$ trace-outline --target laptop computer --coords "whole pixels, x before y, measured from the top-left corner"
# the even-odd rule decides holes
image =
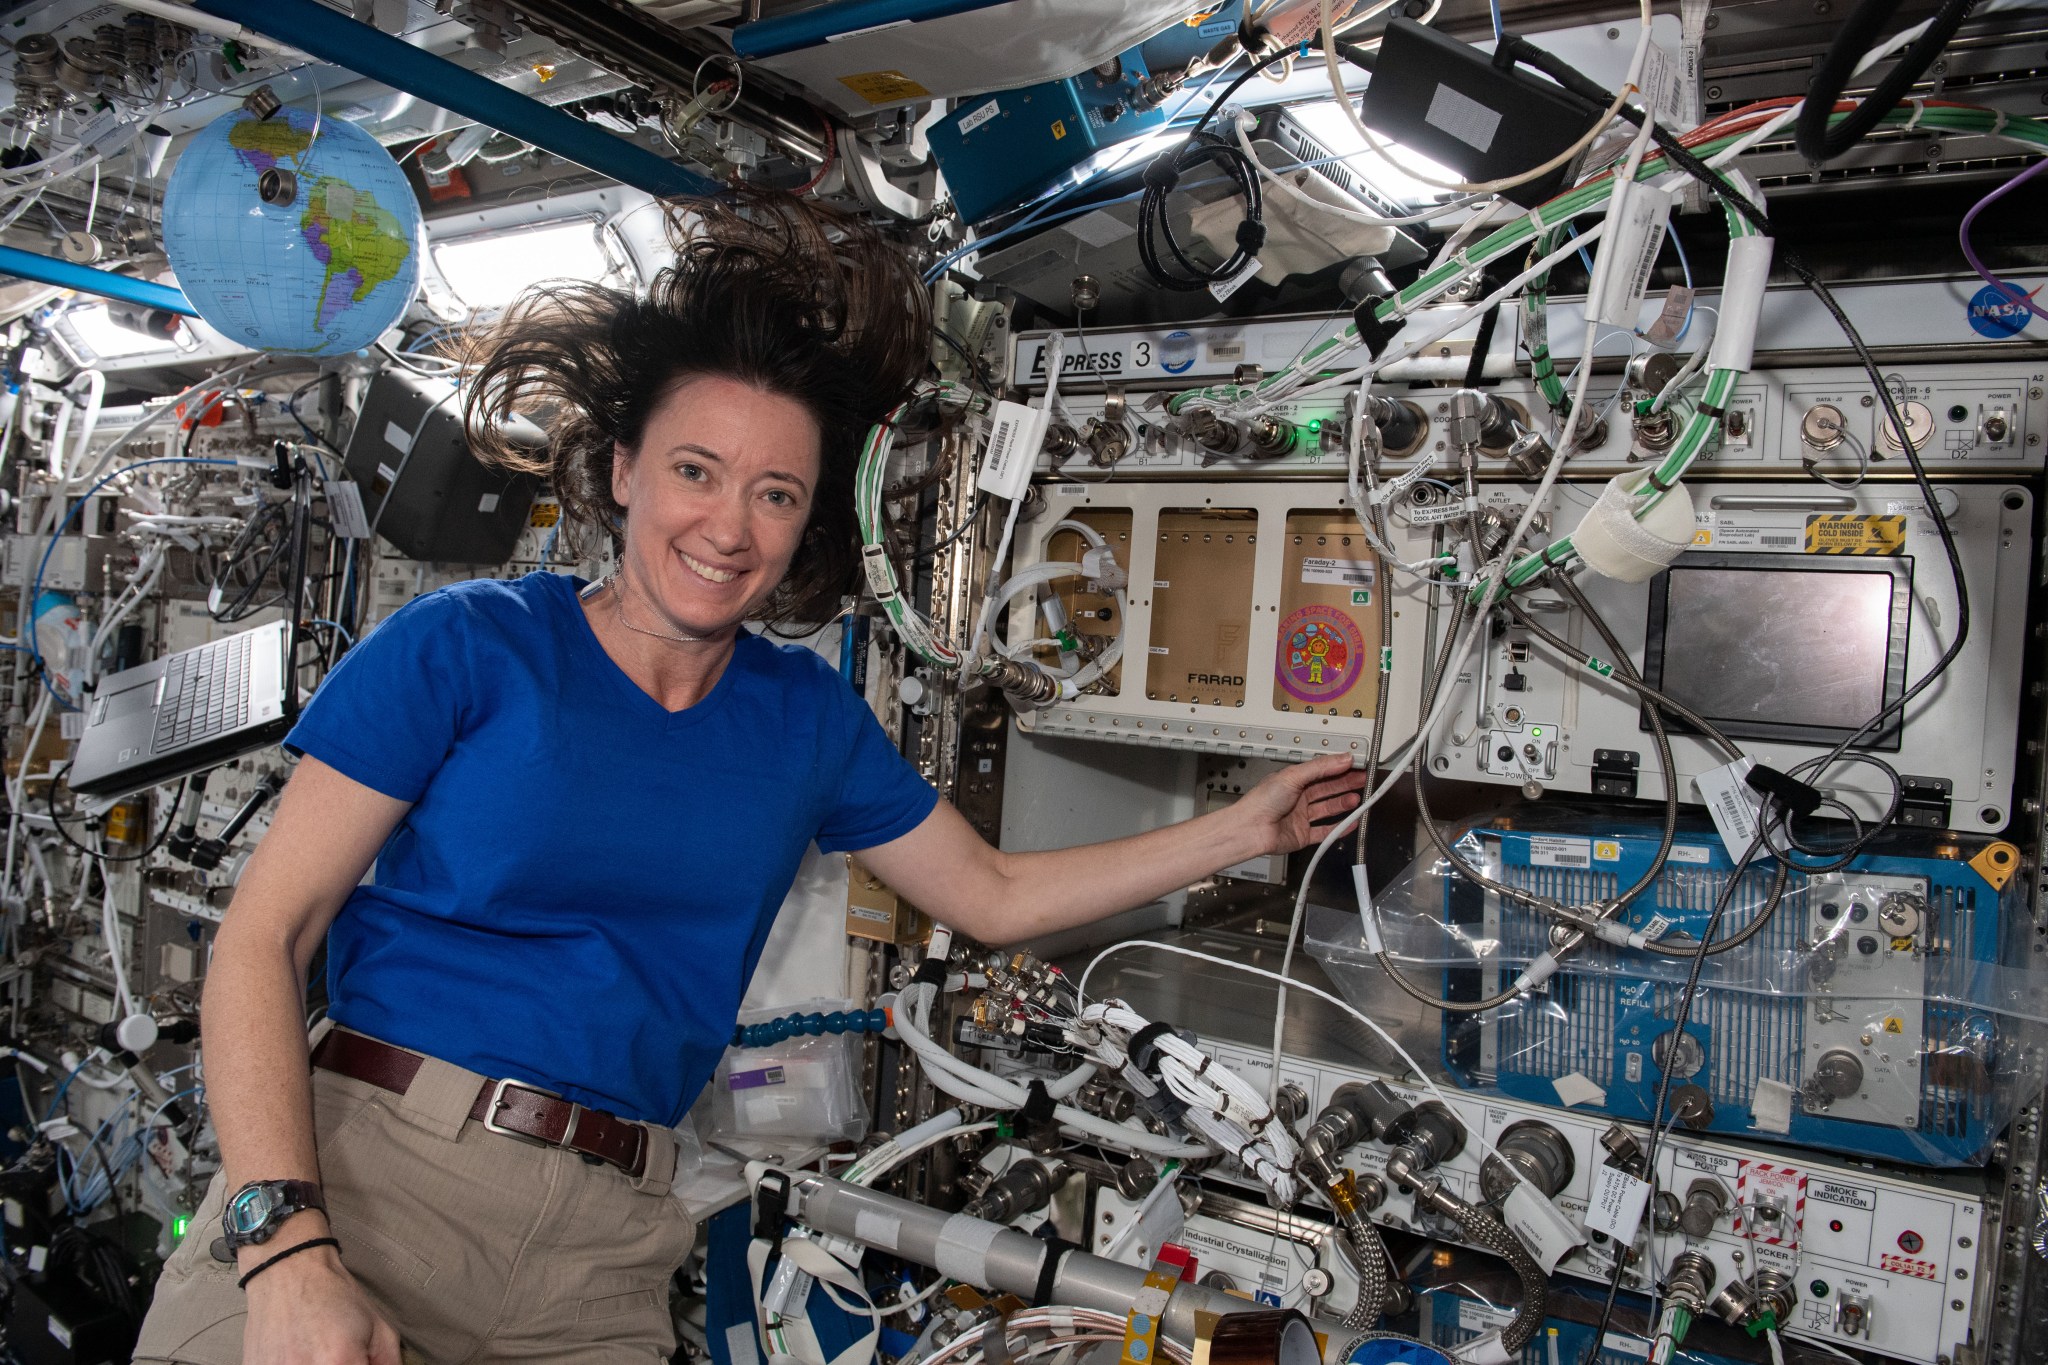
[[[95,798],[118,797],[210,768],[281,740],[297,717],[297,695],[292,683],[292,631],[289,622],[276,621],[102,678],[88,704],[77,753],[64,781],[75,794]]]

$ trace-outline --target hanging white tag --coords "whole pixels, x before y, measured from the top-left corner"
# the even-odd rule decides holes
[[[1562,1258],[1585,1240],[1584,1236],[1557,1207],[1526,1181],[1519,1180],[1504,1202],[1504,1220],[1547,1274],[1551,1272]]]
[[[1047,416],[1044,410],[1005,400],[996,404],[986,451],[977,479],[977,486],[981,491],[1013,501],[1024,495],[1045,433]]]
[[[370,528],[358,486],[349,480],[335,480],[325,485],[330,521],[336,534],[346,539],[364,540],[369,538]]]
[[[1685,64],[1661,44],[1652,43],[1647,50],[1640,88],[1645,108],[1660,125],[1673,132],[1689,131],[1694,124],[1688,117],[1689,105],[1685,83]]]
[[[1630,190],[1618,221],[1610,214],[1607,238],[1600,248],[1603,258],[1611,256],[1597,308],[1593,311],[1594,320],[1613,326],[1634,329],[1657,256],[1661,252],[1666,226],[1675,198],[1673,193],[1638,184]]]
[[[1762,801],[1744,780],[1754,763],[1752,759],[1745,757],[1697,775],[1694,781],[1730,859],[1740,862],[1757,837],[1757,816]]]
[[[1208,286],[1208,290],[1219,303],[1226,301],[1246,282],[1260,270],[1260,262],[1256,257],[1252,257],[1234,274],[1213,282]]]
[[[1648,1183],[1616,1167],[1604,1165],[1596,1170],[1591,1201],[1585,1217],[1587,1231],[1605,1233],[1624,1247],[1631,1244],[1639,1226],[1651,1191]]]

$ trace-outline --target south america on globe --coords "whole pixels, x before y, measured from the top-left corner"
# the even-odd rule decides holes
[[[261,350],[328,356],[366,348],[401,317],[417,291],[423,230],[418,204],[400,167],[376,141],[350,123],[288,106],[264,120],[238,109],[202,129],[181,153],[165,191],[163,240],[181,290],[206,321],[228,338]],[[265,172],[276,170],[286,190],[267,203],[259,187]]]

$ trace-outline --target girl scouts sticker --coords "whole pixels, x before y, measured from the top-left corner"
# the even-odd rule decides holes
[[[1329,703],[1350,690],[1359,673],[1363,649],[1361,630],[1348,615],[1332,607],[1311,604],[1292,613],[1281,625],[1277,671],[1279,684],[1290,695],[1307,704]]]

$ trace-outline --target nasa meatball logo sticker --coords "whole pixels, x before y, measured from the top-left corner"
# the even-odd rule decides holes
[[[1297,610],[1282,623],[1277,671],[1279,683],[1288,694],[1307,704],[1332,702],[1351,688],[1359,672],[1363,654],[1362,634],[1357,624],[1346,614],[1329,606],[1311,605]]]
[[[1970,299],[1967,312],[1969,325],[1979,334],[1994,339],[2005,339],[2016,335],[2025,329],[2032,315],[2028,304],[2046,285],[2025,292],[2019,285],[2007,283],[2001,286],[1986,285]]]

